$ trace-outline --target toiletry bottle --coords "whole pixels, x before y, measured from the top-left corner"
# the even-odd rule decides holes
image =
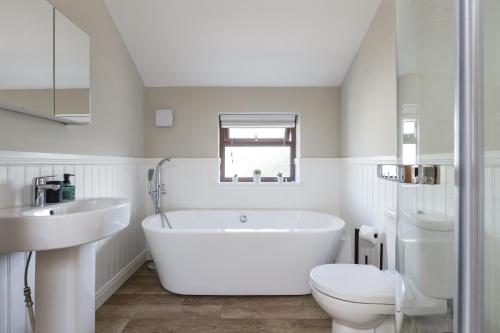
[[[62,190],[62,197],[63,201],[68,201],[75,200],[75,186],[71,184],[70,180],[70,176],[75,176],[72,174],[64,174],[64,178]]]

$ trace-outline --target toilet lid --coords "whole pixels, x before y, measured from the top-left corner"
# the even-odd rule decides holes
[[[351,302],[365,303],[370,304],[395,304],[394,290],[395,286],[393,279],[389,274],[371,265],[337,264],[330,264],[316,267],[311,271],[310,276],[311,286],[321,292],[332,297]]]

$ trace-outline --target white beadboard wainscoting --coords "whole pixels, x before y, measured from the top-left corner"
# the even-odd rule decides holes
[[[388,209],[396,211],[396,200],[397,184],[395,183],[379,179],[377,175],[377,165],[382,164],[396,164],[395,157],[374,157],[372,158],[350,158],[342,159],[340,175],[342,175],[340,187],[340,198],[341,216],[348,221],[353,228],[358,227],[364,224],[373,226],[381,231],[385,231],[385,213]]]
[[[34,176],[57,175],[62,177],[63,172],[75,174],[76,198],[82,198],[112,196],[129,198],[131,202],[131,221],[129,227],[113,237],[96,242],[96,305],[100,306],[143,262],[146,256],[146,242],[140,223],[145,216],[151,214],[151,207],[146,200],[146,159],[111,157],[70,155],[14,152],[0,152],[0,208],[30,204],[30,186]],[[23,278],[26,253],[0,254],[0,333],[24,333],[31,332],[23,297]],[[36,257],[30,266],[29,282],[34,289],[34,270],[36,263]],[[34,290],[36,304],[36,290]]]
[[[147,169],[154,167],[158,159],[129,158],[12,152],[0,152],[0,207],[28,205],[30,201],[30,185],[33,177],[44,175],[61,175],[65,173],[74,173],[77,198],[112,196],[128,197],[132,202],[132,219],[129,227],[114,237],[98,242],[96,256],[96,306],[102,304],[128,277],[145,260],[147,247],[140,223],[145,216],[152,214],[153,210],[147,195]],[[301,183],[277,184],[219,184],[218,179],[219,160],[215,158],[187,159],[173,159],[164,169],[164,180],[167,191],[164,204],[166,209],[216,209],[231,208],[254,209],[307,209],[339,214],[339,159],[304,159],[300,160],[301,174]],[[25,253],[0,254],[0,333],[31,332],[23,298],[23,273],[26,257]],[[33,276],[36,258],[30,268],[30,285],[34,286]],[[351,251],[345,251],[347,257]]]
[[[500,332],[500,233],[500,152],[491,152],[487,154],[485,176],[485,194],[484,198],[485,212],[485,251],[484,255],[485,261],[485,299],[485,333],[496,333]]]
[[[291,209],[319,211],[339,215],[339,185],[341,176],[339,173],[341,160],[332,158],[301,158],[298,164],[300,179],[297,183],[258,183],[219,183],[219,158],[183,158],[175,159],[164,165],[162,182],[166,185],[166,194],[163,198],[163,207],[168,210],[199,209]],[[341,248],[337,258],[341,261],[350,261],[349,241],[348,237],[344,237]]]
[[[193,209],[293,209],[316,210],[329,213],[338,214],[339,210],[339,163],[337,159],[318,158],[300,159],[300,181],[296,183],[258,183],[222,183],[218,182],[219,168],[219,158],[209,158],[195,159],[183,158],[173,160],[165,165],[163,171],[163,180],[167,192],[163,199],[163,204],[168,210]]]
[[[448,155],[430,155],[420,160],[420,164],[436,164],[441,165],[441,182],[437,185],[403,185],[398,192],[397,183],[379,179],[377,175],[377,164],[395,164],[397,160],[393,157],[356,158],[342,159],[341,166],[340,198],[341,216],[354,228],[364,224],[375,226],[379,230],[383,232],[385,228],[385,215],[387,211],[397,212],[397,199],[406,211],[413,213],[419,211],[427,214],[434,219],[454,218],[456,208],[454,204],[455,196],[455,186],[453,158]]]
[[[179,158],[165,165],[163,179],[168,194],[163,199],[164,207],[169,210],[187,209],[299,209],[320,211],[342,216],[348,224],[342,247],[337,259],[342,262],[352,262],[352,228],[364,224],[383,226],[385,209],[395,209],[395,184],[380,181],[376,177],[376,164],[395,162],[387,158],[349,159],[318,158],[300,159],[300,179],[299,183],[277,184],[262,183],[258,184],[222,184],[218,182],[219,158]],[[147,193],[147,169],[154,167],[158,159],[126,158],[11,152],[0,152],[0,207],[8,207],[29,204],[30,196],[29,188],[33,177],[52,174],[61,175],[66,172],[76,174],[75,181],[77,198],[108,196],[118,196],[130,198],[132,202],[132,224],[124,231],[112,238],[100,241],[97,246],[96,288],[97,306],[106,300],[144,260],[147,248],[140,224],[142,219],[153,212]],[[25,253],[0,254],[0,333],[31,332],[23,301],[23,270],[26,257]],[[32,286],[35,261],[31,267],[30,282]]]
[[[347,229],[338,259],[343,262],[352,261],[352,241],[353,229],[363,224],[376,226],[381,232],[385,231],[386,211],[396,211],[397,184],[377,179],[376,164],[395,163],[395,159],[390,157],[325,159],[300,159],[300,182],[287,184],[219,184],[218,179],[218,158],[174,159],[164,167],[164,177],[167,193],[163,200],[165,209],[303,209],[320,211],[340,215],[347,223]],[[147,169],[153,167],[158,159],[108,157],[10,152],[0,152],[0,207],[7,207],[29,204],[29,187],[34,176],[66,173],[76,173],[75,183],[78,198],[108,196],[117,196],[130,198],[132,202],[132,220],[130,226],[115,237],[97,242],[96,304],[100,306],[146,258],[147,248],[140,222],[153,211],[147,195]],[[23,273],[26,253],[0,254],[0,333],[31,332],[23,300]],[[500,272],[500,179],[500,158],[492,157],[487,159],[485,204],[486,208],[486,268],[498,276]],[[405,206],[441,216],[454,215],[454,173],[451,159],[444,158],[425,160],[446,165],[442,175],[442,184],[437,186],[426,186],[420,191],[409,185],[402,200],[410,200]],[[500,319],[495,314],[500,307],[500,288],[492,273],[485,283],[487,290],[487,332],[500,332]],[[30,269],[30,282],[33,287],[34,264]]]
[[[349,158],[341,159],[339,175],[341,175],[340,184],[340,215],[347,223],[347,231],[350,239],[354,239],[354,229],[364,225],[374,226],[379,233],[386,234],[386,215],[387,211],[396,212],[397,194],[397,184],[395,183],[379,179],[377,175],[377,164],[394,164],[396,161],[395,157],[370,157],[368,158]],[[352,262],[354,259],[354,247],[351,241],[349,257]]]
[[[395,183],[384,181],[377,178],[376,164],[395,163],[395,157],[372,157],[368,158],[302,158],[298,164],[300,178],[298,183],[279,184],[273,183],[218,183],[219,158],[187,159],[174,159],[165,165],[163,171],[167,194],[163,199],[163,204],[168,210],[193,209],[301,209],[331,213],[342,217],[347,224],[340,251],[337,258],[338,262],[353,262],[353,229],[363,224],[376,226],[381,232],[385,233],[385,214],[388,209],[396,212],[396,195],[397,187]]]

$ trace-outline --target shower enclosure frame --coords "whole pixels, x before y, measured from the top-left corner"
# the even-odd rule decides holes
[[[482,0],[456,0],[457,16],[457,72],[455,122],[455,167],[457,178],[456,188],[457,198],[456,247],[455,256],[457,271],[456,296],[454,300],[454,332],[474,333],[483,331],[483,284],[484,273],[483,269],[484,213],[483,192],[484,180],[483,99],[483,69]]]

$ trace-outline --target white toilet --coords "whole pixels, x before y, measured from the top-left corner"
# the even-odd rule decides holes
[[[395,285],[393,276],[387,271],[382,271],[374,266],[368,265],[340,264],[331,264],[315,267],[310,274],[310,282],[313,297],[323,310],[332,317],[332,333],[395,333],[394,315],[395,311],[395,297],[394,293]]]
[[[454,290],[453,231],[453,219],[446,217],[435,218],[421,213],[401,215],[397,233],[395,214],[386,212],[387,265],[389,270],[383,271],[372,265],[336,264],[323,265],[313,268],[310,274],[310,284],[314,299],[332,318],[332,333],[395,333],[401,329],[403,315],[418,316],[447,314],[447,304],[453,297]],[[396,271],[396,239],[400,239],[401,253],[401,265],[404,276]]]

